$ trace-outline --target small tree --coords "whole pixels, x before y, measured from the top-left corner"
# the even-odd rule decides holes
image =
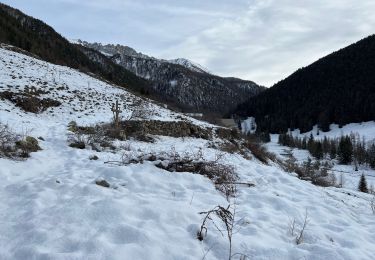
[[[340,163],[344,164],[348,164],[352,162],[353,148],[352,142],[349,136],[344,136],[346,137],[341,137],[339,142],[338,153]]]
[[[360,180],[358,187],[358,190],[362,192],[368,193],[367,182],[365,177],[364,174],[362,174]]]
[[[120,114],[122,111],[120,110],[118,101],[116,99],[116,103],[112,105],[111,111],[113,112],[113,122],[116,129],[120,128],[119,127],[120,119]]]

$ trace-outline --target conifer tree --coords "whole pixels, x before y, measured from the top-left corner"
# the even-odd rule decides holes
[[[340,138],[338,150],[338,154],[340,163],[344,164],[348,164],[351,163],[352,159],[353,151],[353,146],[351,140],[349,136],[344,136]]]
[[[374,169],[375,169],[375,144],[372,144],[369,148],[367,152],[367,161],[370,167]]]
[[[364,174],[362,174],[360,180],[358,187],[358,190],[365,193],[368,193],[367,182],[365,177]]]

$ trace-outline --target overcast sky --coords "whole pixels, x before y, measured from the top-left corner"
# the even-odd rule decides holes
[[[137,50],[155,57],[169,59],[180,57],[188,58],[200,64],[216,74],[223,76],[234,76],[255,81],[259,84],[269,86],[286,77],[297,69],[307,65],[321,57],[373,33],[375,29],[375,0],[370,0],[0,0],[31,15],[44,21],[67,38],[108,43],[117,43],[130,46]]]

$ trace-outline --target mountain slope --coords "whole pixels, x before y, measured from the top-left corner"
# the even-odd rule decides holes
[[[106,61],[103,63],[93,62],[78,48],[60,35],[52,28],[43,22],[26,15],[21,12],[6,5],[0,3],[0,42],[19,47],[38,56],[42,59],[55,64],[63,65],[83,71],[93,73],[117,84],[137,91],[146,87],[148,82],[136,76],[132,73],[113,63],[102,54],[98,53],[95,56],[103,56],[99,59]]]
[[[116,45],[104,45],[97,43],[91,43],[79,41],[83,46],[94,49],[105,54],[112,55],[111,59],[115,62],[138,76],[151,81],[151,88],[149,92],[157,95],[166,101],[178,103],[185,110],[197,112],[215,112],[224,114],[231,110],[241,103],[265,89],[252,82],[239,79],[228,78],[224,78],[210,74],[202,67],[186,59],[164,60],[153,58],[138,52],[126,46]]]
[[[243,115],[255,116],[259,129],[275,132],[285,131],[289,128],[298,128],[304,132],[310,130],[317,123],[323,131],[327,131],[330,123],[336,123],[340,125],[357,122],[375,120],[375,72],[375,36],[373,35],[327,56],[304,68],[300,69],[285,79],[279,82],[255,98],[251,99],[238,107],[237,112]]]
[[[41,98],[52,98],[61,102],[60,106],[48,109],[38,114],[26,112],[7,100],[0,100],[0,123],[8,124],[14,132],[40,137],[39,142],[42,150],[34,153],[26,160],[16,161],[0,157],[0,245],[0,259],[22,260],[27,259],[87,259],[98,260],[147,259],[164,260],[175,259],[194,260],[198,259],[217,260],[228,259],[228,241],[211,221],[207,223],[207,233],[201,242],[196,237],[204,216],[200,214],[217,206],[227,207],[229,202],[235,203],[236,211],[233,238],[233,253],[241,253],[253,259],[335,259],[340,260],[355,259],[370,260],[374,257],[375,220],[370,208],[371,195],[348,189],[315,187],[309,182],[300,180],[292,173],[287,173],[275,164],[266,165],[253,158],[246,159],[239,154],[224,152],[214,148],[212,141],[220,143],[221,139],[209,140],[188,137],[176,138],[155,135],[153,144],[132,139],[114,142],[115,148],[99,151],[92,149],[76,149],[69,147],[67,138],[73,133],[68,128],[69,121],[74,120],[80,125],[90,125],[102,122],[108,123],[112,120],[111,104],[117,100],[126,105],[121,113],[126,119],[140,101],[145,103],[149,109],[144,120],[155,119],[169,121],[186,120],[201,126],[212,126],[170,111],[133,95],[122,88],[106,83],[70,68],[55,65],[21,54],[0,48],[0,92],[7,91],[20,93],[33,86]],[[193,154],[205,160],[221,160],[236,171],[242,183],[252,182],[255,186],[237,185],[238,196],[228,202],[207,177],[187,172],[169,172],[155,166],[157,162],[146,161],[127,165],[117,165],[109,162],[118,162],[128,155],[130,159],[144,152],[173,157],[179,155],[183,157]],[[296,244],[296,236],[302,227],[306,211],[308,220],[301,244]],[[95,182],[105,180],[109,183],[109,187],[98,186]],[[222,229],[221,221],[215,224]],[[94,154],[98,160],[90,160]]]

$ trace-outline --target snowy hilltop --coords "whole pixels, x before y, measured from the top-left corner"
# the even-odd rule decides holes
[[[0,213],[0,259],[213,259],[374,259],[375,209],[371,209],[372,196],[349,185],[341,188],[316,186],[310,181],[299,178],[296,172],[289,171],[282,147],[273,140],[268,146],[272,153],[268,152],[259,144],[240,136],[236,131],[202,122],[167,109],[162,105],[130,93],[124,89],[73,69],[48,63],[21,53],[13,47],[2,45],[0,51],[0,138],[2,149],[0,155]],[[31,150],[31,144],[38,145],[39,149]]]

